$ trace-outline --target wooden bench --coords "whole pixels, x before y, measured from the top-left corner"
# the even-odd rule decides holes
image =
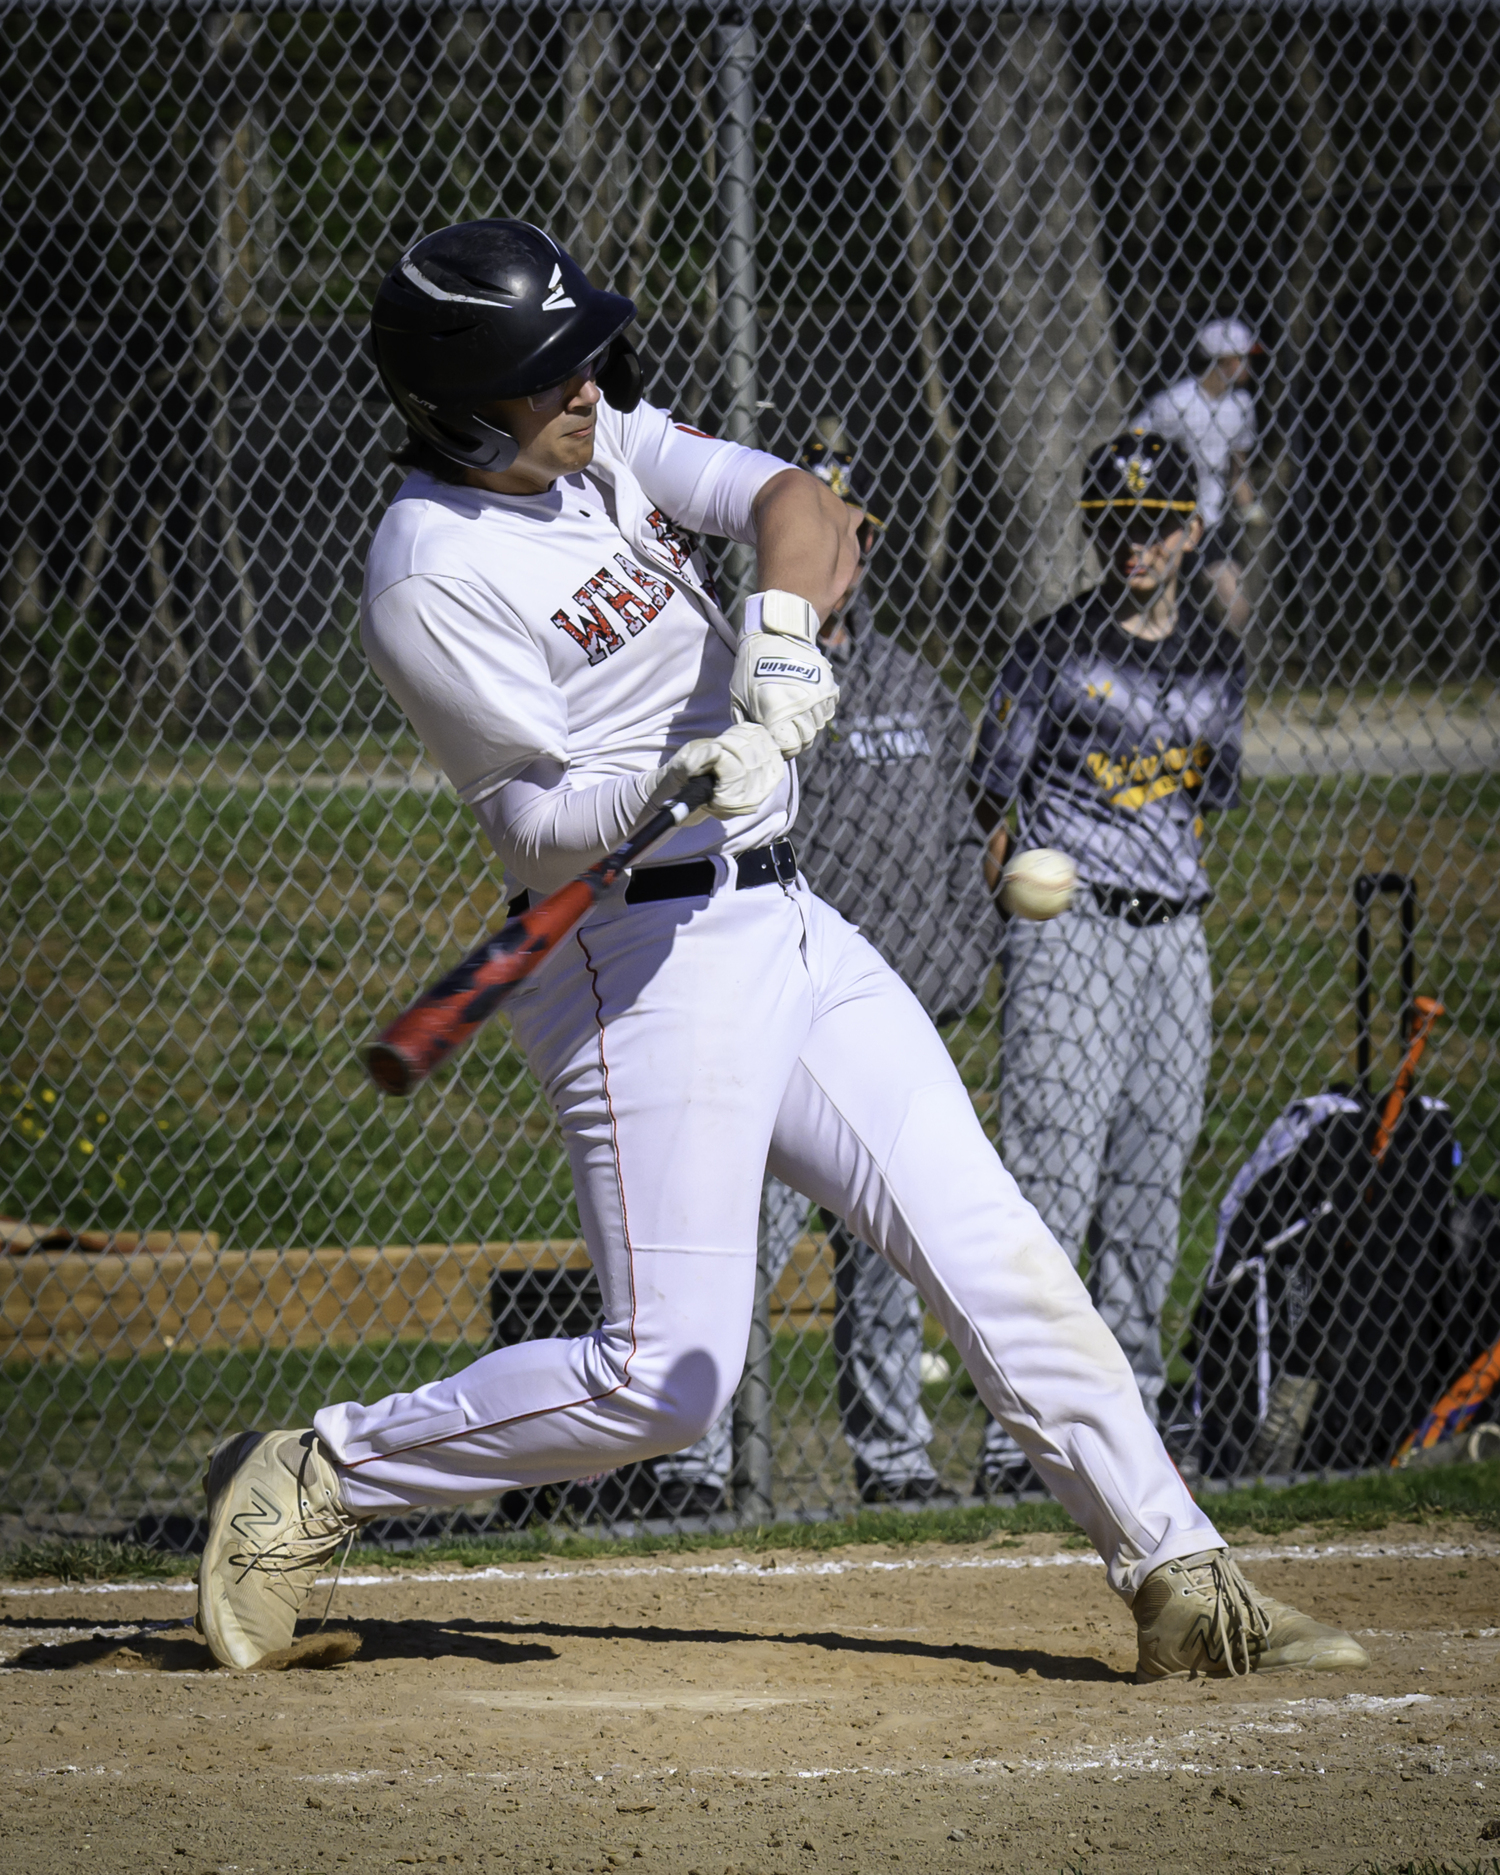
[[[587,1268],[588,1258],[580,1241],[541,1240],[528,1242],[238,1251],[180,1250],[158,1255],[40,1251],[0,1257],[0,1360],[74,1360],[203,1350],[346,1347],[372,1340],[413,1339],[484,1346],[491,1338],[490,1286],[497,1274]],[[834,1302],[832,1263],[824,1238],[803,1237],[772,1297],[773,1327],[830,1329]]]

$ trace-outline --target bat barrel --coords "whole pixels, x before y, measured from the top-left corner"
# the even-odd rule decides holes
[[[502,931],[471,953],[379,1035],[364,1057],[370,1077],[381,1090],[396,1097],[410,1094],[442,1061],[462,1047],[507,998],[556,947],[595,901],[595,886],[588,878],[572,882],[527,912],[509,921]]]
[[[664,806],[628,843],[515,919],[458,964],[379,1036],[364,1056],[371,1079],[386,1094],[405,1097],[445,1058],[460,1048],[531,972],[558,946],[601,895],[612,887],[624,869],[710,798],[716,782],[711,774],[690,779],[676,800]]]

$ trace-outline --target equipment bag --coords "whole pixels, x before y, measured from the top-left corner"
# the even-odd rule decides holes
[[[1358,1084],[1290,1103],[1235,1178],[1222,1204],[1214,1252],[1193,1325],[1194,1411],[1198,1462],[1207,1475],[1227,1477],[1317,1468],[1355,1469],[1386,1462],[1412,1424],[1413,1401],[1427,1402],[1452,1371],[1453,1313],[1449,1266],[1454,1140],[1446,1102],[1405,1094],[1425,1030],[1441,1007],[1414,995],[1415,887],[1404,875],[1364,874],[1356,882]],[[1392,1096],[1376,1100],[1371,1087],[1370,901],[1381,891],[1400,894],[1404,1061]]]

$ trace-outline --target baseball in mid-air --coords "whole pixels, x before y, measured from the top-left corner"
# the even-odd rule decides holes
[[[1001,875],[1001,904],[1008,913],[1035,922],[1047,921],[1065,911],[1071,903],[1078,881],[1077,867],[1068,855],[1056,849],[1039,848],[1022,851],[1006,864]]]

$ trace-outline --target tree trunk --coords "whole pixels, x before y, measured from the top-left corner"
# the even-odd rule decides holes
[[[1453,518],[1454,558],[1451,580],[1456,617],[1449,647],[1450,668],[1466,675],[1479,669],[1485,653],[1478,636],[1485,614],[1487,557],[1486,548],[1484,462],[1489,439],[1483,417],[1484,396],[1491,374],[1496,244],[1492,196],[1496,174],[1496,151],[1500,141],[1500,110],[1492,108],[1486,116],[1462,214],[1449,194],[1444,197],[1443,224],[1449,239],[1452,299],[1460,351],[1447,417],[1450,470],[1454,500]]]
[[[616,99],[622,80],[617,61],[618,24],[610,12],[572,12],[567,17],[568,50],[564,98],[563,153],[567,171],[566,192],[572,233],[572,256],[597,284],[609,284],[620,261],[620,212],[628,192],[628,169],[622,160],[628,155],[616,121]]]
[[[46,720],[38,706],[40,647],[48,615],[42,560],[29,533],[22,528],[9,563],[0,579],[0,719],[17,739],[43,740]]]
[[[1291,250],[1284,277],[1281,311],[1285,359],[1278,362],[1291,408],[1283,414],[1283,426],[1293,438],[1294,475],[1282,512],[1281,545],[1286,582],[1283,590],[1288,679],[1304,678],[1314,670],[1325,642],[1320,626],[1322,595],[1317,586],[1318,545],[1310,522],[1313,494],[1306,471],[1308,414],[1319,376],[1313,352],[1328,315],[1324,289],[1333,242],[1332,190],[1338,162],[1329,109],[1314,43],[1304,34],[1296,31],[1288,42],[1283,90],[1296,123],[1300,163],[1298,192],[1289,215],[1288,238]]]
[[[936,262],[948,231],[947,207],[940,190],[930,189],[924,156],[933,141],[933,106],[937,101],[935,56],[928,19],[922,14],[909,15],[902,23],[902,69],[898,75],[878,14],[871,13],[869,29],[872,53],[890,128],[893,164],[899,189],[897,208],[905,252],[921,397],[929,420],[934,467],[921,544],[924,571],[920,595],[927,620],[934,620],[941,603],[948,558],[948,531],[958,485],[957,438],[943,372],[943,332],[938,310],[942,274]]]
[[[145,508],[144,543],[151,593],[150,624],[133,658],[129,681],[133,702],[132,718],[144,718],[146,725],[168,734],[181,734],[185,726],[190,669],[178,621],[166,555],[166,526],[163,508],[154,500]]]
[[[1063,31],[1041,14],[1001,17],[988,39],[992,56],[979,64],[991,74],[979,97],[973,123],[985,192],[987,296],[994,310],[988,326],[994,400],[999,411],[996,474],[1008,510],[1003,541],[1008,573],[1005,611],[1012,628],[1055,609],[1074,594],[1082,567],[1082,543],[1076,512],[1078,479],[1087,447],[1118,429],[1121,414],[1097,219],[1091,192],[1082,92]]]
[[[233,632],[245,696],[265,718],[273,707],[259,640],[259,608],[239,527],[233,475],[233,446],[225,343],[238,329],[260,327],[271,315],[264,298],[265,275],[275,253],[274,205],[269,146],[255,101],[247,96],[241,73],[250,64],[246,30],[254,31],[254,15],[209,14],[204,30],[219,96],[219,125],[213,138],[215,235],[212,321],[194,304],[200,388],[209,407],[210,464],[206,480],[231,590]]]

